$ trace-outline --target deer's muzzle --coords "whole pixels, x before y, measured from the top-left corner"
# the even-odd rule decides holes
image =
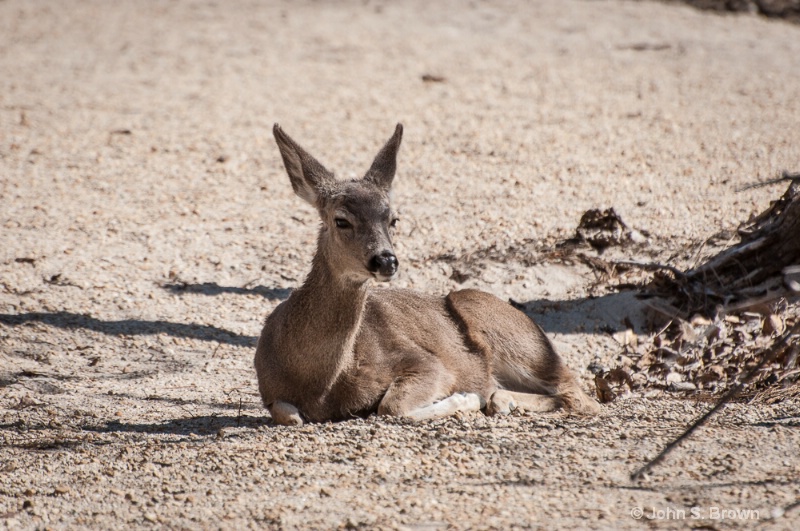
[[[395,255],[389,251],[385,251],[372,257],[369,262],[368,266],[368,270],[381,280],[389,280],[398,270],[399,263]]]

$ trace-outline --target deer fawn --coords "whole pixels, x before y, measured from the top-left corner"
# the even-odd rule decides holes
[[[363,179],[340,181],[294,141],[276,123],[273,132],[295,193],[316,208],[322,221],[311,269],[303,285],[297,289],[267,317],[256,351],[255,364],[261,398],[277,424],[288,425],[343,419],[374,413],[424,420],[485,408],[488,414],[506,413],[518,407],[531,411],[550,411],[562,406],[585,415],[599,412],[599,405],[585,394],[540,328],[526,315],[491,294],[469,289],[452,292],[444,298],[402,289],[373,289],[372,281],[387,282],[396,274],[399,264],[390,241],[397,220],[390,204],[390,192],[403,131],[401,123],[377,155]]]

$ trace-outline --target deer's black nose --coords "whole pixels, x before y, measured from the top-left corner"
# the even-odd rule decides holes
[[[372,273],[378,274],[385,277],[392,277],[397,271],[399,263],[395,255],[387,250],[377,255],[373,256],[369,263],[368,269]]]

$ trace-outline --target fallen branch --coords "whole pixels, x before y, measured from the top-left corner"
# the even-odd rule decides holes
[[[748,305],[751,298],[769,295],[769,287],[787,278],[787,267],[791,276],[794,267],[800,264],[800,174],[785,174],[782,180],[792,181],[784,194],[761,213],[737,231],[740,241],[736,244],[723,250],[700,265],[684,272],[678,271],[668,266],[647,265],[672,272],[673,279],[666,277],[657,279],[661,291],[666,293],[691,314],[698,313],[710,316],[718,312],[719,307],[735,307],[739,304]],[[785,284],[793,291],[792,277]]]

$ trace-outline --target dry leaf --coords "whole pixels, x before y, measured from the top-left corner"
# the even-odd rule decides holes
[[[601,376],[596,374],[595,379],[596,393],[599,401],[602,403],[608,403],[612,402],[615,398],[615,394],[614,394],[608,381]]]
[[[775,334],[781,335],[785,329],[785,325],[782,318],[780,316],[773,314],[769,314],[764,320],[762,328],[762,334],[768,336]]]

